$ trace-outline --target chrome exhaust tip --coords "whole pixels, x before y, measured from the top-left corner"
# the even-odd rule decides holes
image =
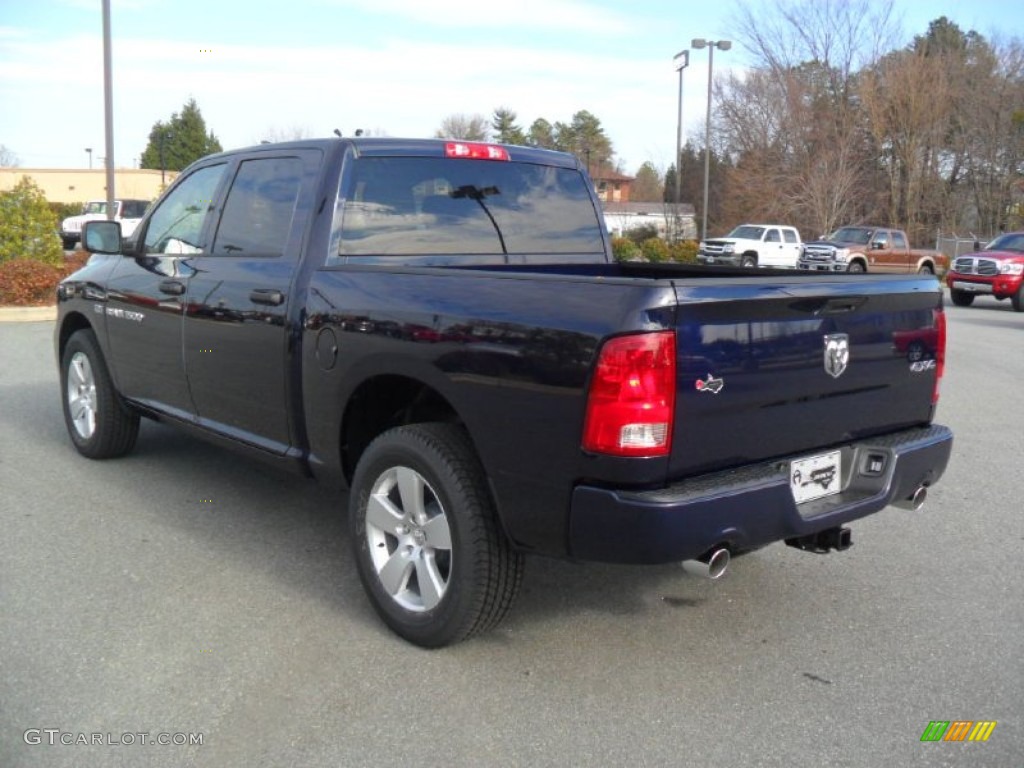
[[[919,510],[923,507],[928,495],[927,487],[922,485],[918,488],[915,491],[910,497],[894,502],[894,506],[904,509],[915,511]]]
[[[681,564],[684,571],[689,574],[713,580],[721,577],[726,571],[731,559],[729,550],[725,546],[712,549],[697,559],[683,561]]]

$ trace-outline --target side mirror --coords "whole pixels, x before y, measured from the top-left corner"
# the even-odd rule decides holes
[[[82,249],[90,253],[113,254],[122,253],[123,245],[120,222],[105,220],[87,221],[83,226],[81,235]]]
[[[871,247],[875,250],[879,250],[884,249],[886,245],[885,241],[877,240],[872,242]]]

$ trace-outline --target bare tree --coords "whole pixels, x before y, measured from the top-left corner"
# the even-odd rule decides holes
[[[444,118],[439,129],[435,133],[435,138],[444,138],[477,141],[486,141],[489,136],[490,124],[487,117],[479,114],[469,115],[459,113],[450,115]]]
[[[17,167],[20,165],[20,161],[16,154],[4,145],[0,144],[0,167]]]
[[[287,128],[276,126],[267,127],[262,133],[256,141],[266,141],[274,143],[300,140],[312,138],[313,134],[312,129],[306,125],[296,125],[294,124]]]

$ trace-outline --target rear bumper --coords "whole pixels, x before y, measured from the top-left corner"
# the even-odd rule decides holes
[[[934,424],[836,447],[842,452],[842,490],[838,494],[797,505],[790,490],[789,462],[783,459],[689,479],[654,491],[623,491],[579,485],[573,492],[570,517],[570,555],[582,560],[625,563],[662,563],[696,558],[716,546],[745,549],[815,533],[873,514],[894,502],[909,498],[919,486],[937,483],[946,468],[952,447],[952,431]],[[881,456],[883,468],[871,470]]]

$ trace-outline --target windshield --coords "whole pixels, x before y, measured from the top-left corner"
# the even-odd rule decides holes
[[[369,157],[356,160],[349,180],[342,191],[344,203],[339,254],[343,256],[366,255],[512,254],[603,254],[602,228],[583,176],[578,170],[525,163],[413,157]]]
[[[1024,253],[1024,233],[1011,233],[1002,235],[994,240],[985,247],[984,251],[1008,251]]]
[[[760,240],[764,232],[764,228],[750,225],[742,225],[735,228],[727,237],[741,239]]]
[[[831,241],[835,241],[866,245],[869,241],[874,230],[870,228],[860,227],[845,227],[837,230],[830,234],[827,239]]]

